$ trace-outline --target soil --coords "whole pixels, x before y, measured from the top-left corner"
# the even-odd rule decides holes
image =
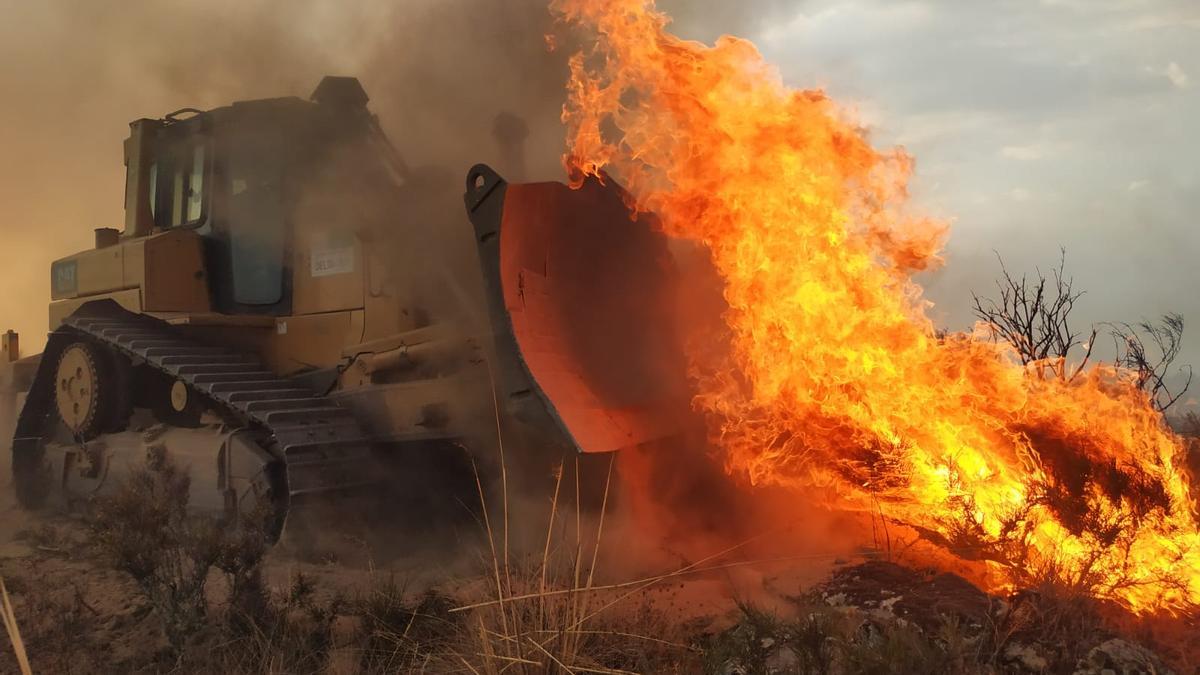
[[[130,576],[113,569],[100,551],[90,544],[87,525],[80,517],[25,512],[8,500],[0,514],[0,576],[7,587],[33,669],[37,673],[155,672],[165,669],[171,652],[159,618]],[[300,574],[311,582],[316,602],[327,602],[334,597],[349,597],[366,589],[393,582],[416,596],[446,580],[438,576],[446,569],[416,560],[398,561],[386,568],[350,566],[335,562],[301,561],[281,550],[270,553],[264,563],[264,575],[270,589],[283,594]],[[215,572],[209,577],[209,595],[213,607],[220,606],[227,594],[225,579]],[[7,640],[0,652],[0,673],[19,672]]]
[[[171,669],[171,652],[159,618],[131,578],[115,569],[91,543],[88,525],[80,516],[25,511],[14,503],[6,476],[0,491],[0,575],[7,587],[34,673],[159,672]],[[393,584],[411,598],[432,590],[469,602],[489,597],[489,579],[480,576],[478,554],[447,556],[446,551],[413,551],[410,555],[385,561],[373,560],[368,553],[348,551],[352,542],[343,542],[343,559],[298,557],[284,547],[273,548],[263,563],[264,577],[271,590],[285,595],[299,574],[309,581],[318,604],[337,598],[353,598],[384,584]],[[746,566],[723,567],[654,584],[637,594],[636,602],[695,634],[715,634],[737,621],[737,603],[745,600],[786,614],[795,590],[809,587],[827,574],[831,560],[818,565],[760,567]],[[214,572],[208,583],[213,606],[221,606],[227,591],[224,578]],[[20,672],[6,639],[0,638],[0,673]],[[613,598],[626,591],[613,591]]]
[[[918,570],[883,561],[870,561],[865,563],[837,571],[830,580],[821,585],[818,590],[825,602],[833,606],[845,606],[866,609],[884,609],[891,614],[909,621],[926,631],[935,631],[949,618],[960,620],[969,626],[983,626],[1006,601],[988,595],[958,575],[934,570]]]
[[[129,576],[115,570],[89,540],[88,526],[80,517],[23,511],[14,503],[8,462],[0,462],[0,576],[8,590],[34,673],[155,672],[172,671],[171,651],[158,616]],[[932,636],[951,618],[970,632],[990,630],[996,622],[1039,604],[1020,594],[1005,598],[988,595],[959,575],[927,569],[915,569],[869,557],[871,552],[824,558],[811,555],[811,550],[796,550],[771,562],[698,565],[704,571],[663,580],[637,592],[636,602],[668,620],[672,626],[692,636],[718,635],[743,619],[738,607],[748,605],[785,617],[798,612],[815,596],[826,606],[861,611],[865,616],[909,622]],[[415,598],[433,589],[462,605],[489,597],[490,578],[480,575],[479,542],[462,543],[459,550],[413,546],[402,556],[380,561],[348,536],[328,548],[343,551],[342,556],[300,557],[283,547],[273,548],[262,565],[267,584],[276,593],[286,593],[300,574],[307,579],[319,604],[334,598],[353,598],[387,583]],[[653,570],[620,567],[621,558],[631,558],[630,540],[615,532],[606,545],[601,584],[653,577]],[[1088,637],[1098,645],[1086,657],[1100,664],[1098,673],[1119,658],[1152,659],[1104,633]],[[1048,653],[1036,635],[1018,635],[1022,648],[1004,656],[1011,663],[1039,663]],[[0,637],[0,673],[19,673],[12,649]],[[208,584],[213,606],[220,606],[227,592],[224,578],[214,572]],[[688,559],[661,554],[654,569],[679,569]]]

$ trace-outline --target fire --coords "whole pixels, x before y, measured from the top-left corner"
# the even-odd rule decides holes
[[[948,226],[909,211],[906,188],[914,163],[902,150],[876,150],[851,115],[820,91],[790,89],[749,41],[726,36],[710,47],[674,37],[652,0],[553,0],[563,18],[594,33],[596,44],[573,58],[564,120],[568,129],[568,168],[577,177],[606,170],[618,175],[641,208],[658,213],[668,234],[702,243],[724,281],[729,354],[717,363],[697,350],[691,357],[697,405],[706,415],[728,471],[757,483],[796,487],[838,485],[847,509],[881,503],[888,517],[913,525],[952,548],[966,546],[1007,570],[1053,565],[1136,611],[1179,611],[1200,602],[1200,530],[1183,464],[1184,446],[1123,372],[1097,367],[1070,382],[1029,372],[983,334],[937,336],[913,273],[937,264]]]

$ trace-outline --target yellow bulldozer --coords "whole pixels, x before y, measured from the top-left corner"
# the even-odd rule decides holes
[[[509,184],[484,164],[469,169],[461,192],[409,169],[383,133],[359,81],[349,77],[325,77],[308,100],[292,97],[239,102],[209,111],[189,109],[131,123],[124,149],[126,177],[124,230],[97,229],[94,248],[55,260],[51,267],[50,334],[43,354],[16,361],[12,387],[22,392],[12,445],[15,489],[22,505],[75,507],[111,490],[132,467],[165,453],[191,471],[190,506],[231,519],[267,504],[276,534],[312,505],[344,504],[361,495],[389,493],[397,476],[429,465],[410,458],[490,447],[497,436],[507,442],[509,462],[565,451],[595,456],[678,434],[688,397],[676,330],[669,318],[679,283],[670,248],[649,215],[631,215],[627,196],[612,181],[592,179],[572,188],[559,183]]]

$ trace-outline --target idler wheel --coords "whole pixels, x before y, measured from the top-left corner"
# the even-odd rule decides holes
[[[89,441],[104,432],[109,420],[106,412],[112,405],[106,398],[113,395],[104,353],[102,348],[87,342],[75,342],[64,350],[59,360],[56,373],[55,396],[59,416],[67,430],[79,441]]]

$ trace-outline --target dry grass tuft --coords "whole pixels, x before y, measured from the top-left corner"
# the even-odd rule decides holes
[[[577,498],[573,512],[563,510],[565,466],[559,465],[540,558],[524,559],[508,553],[507,511],[500,524],[493,524],[485,506],[483,517],[491,557],[489,561],[489,599],[455,608],[452,614],[462,617],[459,638],[441,657],[462,671],[484,675],[511,673],[515,675],[593,673],[670,672],[692,655],[689,646],[663,637],[668,627],[643,601],[644,591],[663,578],[613,585],[598,585],[598,568],[612,477],[611,464],[594,532],[587,531]],[[571,481],[578,496],[580,479],[577,464]],[[487,503],[480,483],[480,502]]]
[[[0,613],[22,675],[31,675],[31,670],[24,643],[7,589],[2,578],[0,578]]]
[[[259,566],[268,546],[266,509],[239,520],[237,527],[228,527],[209,516],[199,516],[189,512],[190,477],[166,456],[136,468],[112,495],[95,500],[90,527],[93,543],[115,568],[131,576],[151,606],[157,611],[168,640],[179,651],[206,627],[209,611],[207,589],[211,573],[216,569],[225,574],[232,592],[231,604],[239,614],[256,617],[266,611]]]

